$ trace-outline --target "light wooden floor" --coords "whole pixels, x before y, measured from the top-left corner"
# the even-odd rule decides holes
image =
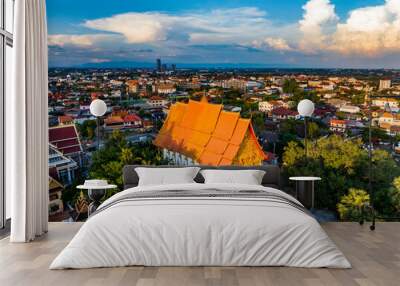
[[[104,285],[133,285],[142,286],[165,285],[169,286],[192,285],[260,286],[265,285],[344,285],[348,286],[355,285],[380,285],[385,286],[400,285],[400,223],[378,223],[376,232],[369,231],[368,226],[360,226],[356,223],[330,223],[322,225],[330,236],[344,253],[353,265],[353,269],[348,270],[328,269],[308,269],[277,267],[134,267],[101,269],[49,271],[48,267],[55,256],[59,253],[80,227],[81,223],[51,223],[49,233],[41,239],[29,244],[10,244],[7,238],[0,241],[0,286],[15,286],[20,285],[37,286],[54,285],[58,286],[67,285],[71,286]]]

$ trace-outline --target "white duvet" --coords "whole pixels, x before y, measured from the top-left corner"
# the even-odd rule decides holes
[[[280,266],[350,268],[350,264],[313,217],[292,206],[270,201],[241,198],[200,198],[195,197],[186,199],[168,198],[133,201],[123,201],[105,208],[86,222],[68,245],[51,264],[50,269],[108,267],[135,265],[156,266]],[[200,190],[214,188],[220,190],[263,190],[284,196],[293,201],[297,201],[290,196],[278,190],[255,185],[207,184],[183,184],[175,185],[136,187],[120,192],[102,204],[99,209],[125,195],[135,192],[175,190]]]

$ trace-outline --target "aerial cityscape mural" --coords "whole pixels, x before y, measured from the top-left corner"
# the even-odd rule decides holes
[[[321,177],[316,194],[316,208],[320,209],[328,220],[356,220],[362,206],[372,198],[368,191],[369,155],[371,150],[375,208],[381,215],[392,215],[400,210],[400,56],[400,2],[395,0],[337,1],[324,0],[268,1],[158,1],[64,1],[52,0],[47,3],[49,38],[49,170],[50,220],[84,220],[87,216],[87,197],[75,187],[88,178],[103,178],[118,186],[118,190],[108,191],[107,196],[122,190],[122,167],[128,164],[158,165],[162,164],[249,165],[276,164],[282,167],[285,178],[295,175],[312,175]],[[304,118],[298,113],[297,104],[304,99],[309,99],[316,105],[313,114],[306,123],[309,144],[305,144]],[[99,98],[107,104],[104,116],[96,117],[90,112],[90,103]],[[288,181],[285,186],[289,193],[293,187]],[[74,2],[82,8],[74,9]]]

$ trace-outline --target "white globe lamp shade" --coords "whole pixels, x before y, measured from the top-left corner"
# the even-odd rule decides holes
[[[301,101],[300,101],[297,107],[297,109],[300,115],[304,117],[310,117],[313,113],[315,108],[314,104],[311,100],[305,99]]]
[[[96,99],[92,101],[90,105],[90,110],[91,114],[97,117],[103,116],[106,112],[107,111],[107,107],[106,103],[102,100],[98,99]]]

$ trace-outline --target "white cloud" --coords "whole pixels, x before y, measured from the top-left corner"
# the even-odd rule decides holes
[[[292,49],[289,45],[285,39],[281,38],[275,38],[269,37],[265,39],[265,42],[270,48],[281,51],[291,51]]]
[[[231,9],[224,9],[204,10],[175,14],[160,12],[135,12],[119,14],[113,16],[85,21],[81,24],[86,28],[96,30],[98,34],[70,35],[49,35],[49,44],[62,47],[67,46],[74,46],[80,48],[115,50],[117,56],[119,47],[151,48],[159,56],[192,58],[197,55],[193,50],[193,46],[216,46],[207,52],[207,57],[211,57],[212,53],[218,54],[218,47],[225,52],[227,48],[236,46],[261,48],[273,55],[275,50],[280,52],[293,51],[309,54],[322,58],[339,57],[343,55],[354,55],[359,58],[384,56],[400,52],[400,0],[387,0],[381,5],[362,7],[349,11],[348,15],[340,20],[335,11],[335,5],[329,0],[308,0],[303,7],[303,16],[299,21],[278,26],[268,19],[266,12],[255,7],[243,7]]]
[[[126,41],[133,44],[154,43],[169,41],[197,43],[242,43],[251,41],[269,32],[268,31],[272,24],[265,17],[265,12],[253,7],[244,7],[232,9],[219,9],[208,11],[202,11],[175,15],[164,13],[155,12],[137,13],[127,13],[115,15],[110,17],[86,21],[83,25],[88,28],[103,31],[117,33],[123,35]]]
[[[93,46],[96,44],[103,42],[112,40],[114,37],[113,35],[103,34],[88,34],[78,35],[58,34],[48,35],[48,44],[51,46],[58,46],[62,47],[66,46],[89,47]]]
[[[252,47],[259,49],[263,49],[265,48],[283,52],[287,51],[291,51],[294,50],[284,38],[278,37],[266,37],[265,39],[259,40],[254,40],[252,43]]]
[[[335,6],[328,0],[309,0],[303,7],[305,12],[301,21],[299,21],[299,28],[303,35],[302,39],[299,43],[299,49],[305,52],[333,52],[341,54],[349,54],[367,56],[376,56],[387,53],[400,52],[400,0],[388,0],[382,5],[363,7],[350,11],[348,17],[342,22],[340,22],[335,12]]]
[[[348,19],[343,23],[338,24],[336,32],[332,35],[333,43],[330,50],[345,54],[363,54],[371,56],[377,56],[385,53],[400,52],[400,0],[387,0],[384,5],[370,7],[366,7],[353,10],[349,15]]]
[[[303,35],[303,39],[300,41],[299,46],[301,50],[308,52],[313,52],[324,47],[327,37],[326,33],[333,28],[332,27],[339,19],[335,12],[335,6],[329,2],[331,0],[310,0],[302,7],[304,11],[303,18],[299,22],[299,28]]]
[[[127,13],[113,16],[112,17],[86,21],[83,25],[89,28],[97,30],[118,33],[123,35],[129,43],[145,43],[165,40],[168,26],[174,22],[174,17],[169,17],[168,15],[157,13]]]

